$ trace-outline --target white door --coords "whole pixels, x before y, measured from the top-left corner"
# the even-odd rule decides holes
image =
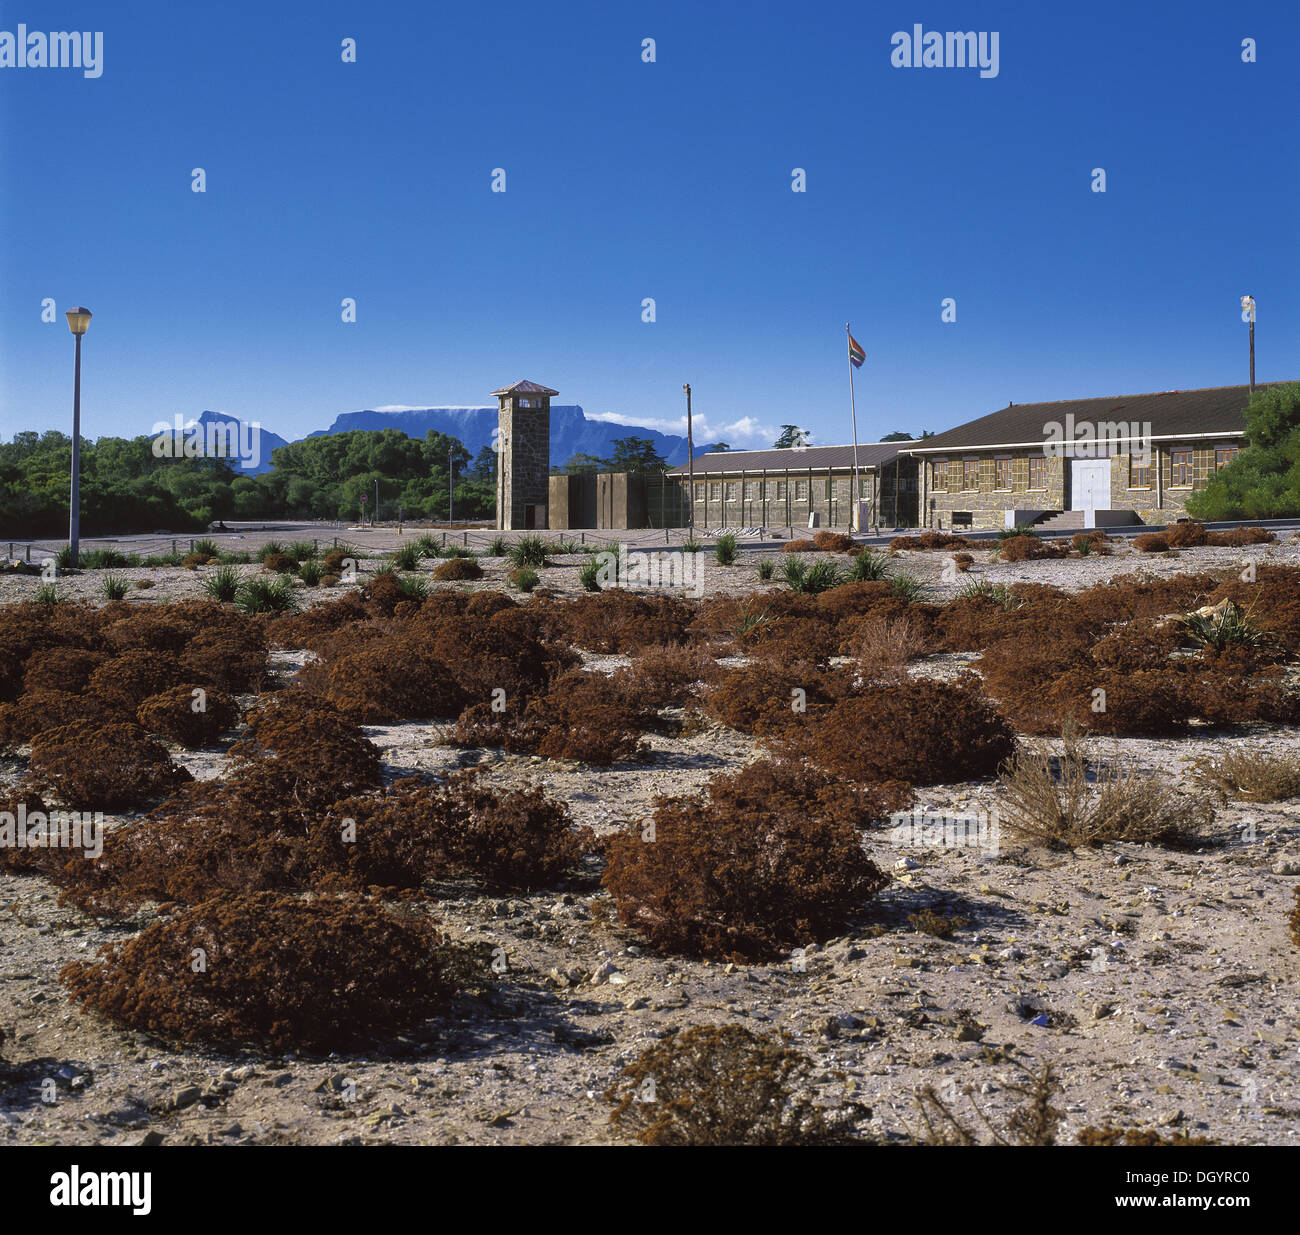
[[[1071,459],[1071,509],[1085,511],[1085,525],[1092,527],[1094,511],[1110,509],[1110,459]]]

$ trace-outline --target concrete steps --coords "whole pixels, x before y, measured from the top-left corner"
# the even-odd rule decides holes
[[[1083,511],[1070,510],[1060,512],[1034,525],[1036,530],[1040,532],[1067,531],[1083,530],[1085,526]]]

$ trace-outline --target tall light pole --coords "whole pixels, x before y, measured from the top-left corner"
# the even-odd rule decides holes
[[[454,523],[454,447],[449,446],[449,524]]]
[[[1255,302],[1252,295],[1246,295],[1241,298],[1243,316],[1248,317],[1249,325],[1250,379],[1250,393],[1253,397],[1255,385]]]
[[[88,328],[92,315],[85,307],[76,307],[66,311],[69,328],[75,339],[74,401],[71,449],[70,509],[69,514],[69,566],[74,567],[78,566],[80,511],[79,481],[80,459],[80,413],[81,349],[82,339]]]
[[[693,460],[693,423],[692,418],[691,387],[689,383],[684,383],[683,390],[686,396],[688,440],[688,525],[693,541],[694,529],[694,483]]]

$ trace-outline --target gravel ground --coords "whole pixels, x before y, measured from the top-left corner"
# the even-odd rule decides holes
[[[40,879],[0,876],[0,1143],[595,1143],[613,1140],[601,1095],[622,1066],[671,1026],[724,1023],[787,1029],[822,1069],[843,1071],[847,1088],[873,1108],[872,1133],[902,1139],[917,1125],[914,1091],[930,1084],[968,1113],[967,1089],[992,1118],[1014,1104],[1012,1060],[1059,1065],[1067,1140],[1084,1125],[1158,1126],[1236,1143],[1295,1144],[1300,1113],[1299,955],[1285,922],[1300,875],[1300,812],[1293,802],[1251,807],[1218,802],[1207,845],[1193,853],[1117,843],[1081,854],[900,848],[886,827],[866,836],[869,854],[895,877],[845,936],[778,964],[742,967],[657,957],[613,924],[594,876],[576,881],[566,893],[504,899],[467,893],[430,904],[430,912],[456,937],[504,948],[509,969],[487,999],[468,999],[387,1053],[313,1059],[248,1051],[174,1050],[147,1035],[117,1030],[70,1008],[55,978],[60,968],[151,920],[105,925],[66,907]],[[716,725],[681,736],[650,735],[644,760],[602,769],[441,746],[440,726],[410,724],[370,728],[391,777],[478,762],[492,784],[538,783],[569,803],[576,821],[605,831],[643,815],[657,793],[685,794],[756,756],[754,740]],[[1294,563],[1300,548],[1290,543],[1244,550],[1196,550],[1156,559],[1120,550],[1114,557],[995,566],[979,553],[972,573],[995,583],[1027,578],[1077,588],[1132,568],[1163,574],[1233,568],[1249,558]],[[1097,749],[1195,791],[1187,772],[1194,759],[1235,746],[1300,753],[1300,731],[1263,727],[1164,740],[1108,740]],[[991,810],[997,799],[990,783],[927,788],[921,798],[928,809]],[[199,571],[120,572],[157,581],[139,603],[197,593]],[[927,581],[937,599],[961,587],[939,580],[944,554],[900,555],[895,566]],[[708,574],[717,590],[750,590],[756,583],[751,553]],[[908,916],[925,909],[964,920],[946,940],[913,930]],[[220,775],[224,752],[173,752],[198,776]],[[562,595],[577,592],[577,558],[545,571],[546,585]],[[0,601],[18,600],[37,580],[0,576]],[[915,672],[947,676],[967,658],[933,657]],[[62,584],[74,595],[96,594],[90,572]],[[500,586],[505,564],[487,561],[485,586]],[[286,674],[303,659],[289,653],[278,660]],[[590,657],[594,672],[623,662]],[[9,759],[0,777],[14,778],[19,763]]]

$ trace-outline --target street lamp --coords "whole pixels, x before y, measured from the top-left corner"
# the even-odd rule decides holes
[[[78,565],[79,545],[79,495],[81,349],[82,339],[88,328],[92,315],[85,307],[76,307],[65,311],[70,331],[76,339],[75,348],[74,401],[71,452],[70,510],[69,517],[69,565],[74,568]]]
[[[694,537],[694,498],[695,492],[694,483],[693,450],[692,393],[690,383],[683,383],[683,390],[686,396],[688,441],[688,525],[692,541]]]
[[[1241,296],[1241,305],[1244,317],[1248,318],[1249,323],[1250,371],[1250,393],[1253,397],[1255,383],[1255,350],[1254,346],[1255,324],[1255,302],[1252,295]]]

